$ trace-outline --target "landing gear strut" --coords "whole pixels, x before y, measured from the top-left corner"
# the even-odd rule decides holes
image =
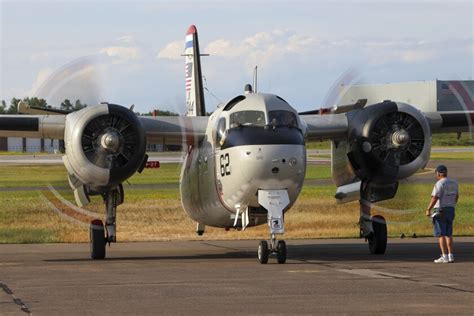
[[[370,254],[384,254],[387,246],[387,226],[384,217],[379,215],[371,216],[371,190],[369,182],[362,182],[360,193],[360,217],[359,221],[360,229],[360,237],[365,238],[368,242]]]
[[[260,241],[258,248],[258,259],[261,264],[267,264],[270,255],[276,256],[278,264],[282,264],[285,263],[287,258],[287,250],[285,241],[281,240],[277,240],[276,235],[284,233],[284,223],[283,210],[289,203],[289,198],[286,190],[259,190],[258,195],[259,204],[263,206],[268,211],[267,219],[271,234],[270,247],[268,245],[267,241],[264,240]]]
[[[104,259],[106,254],[106,244],[109,243],[116,242],[116,212],[117,206],[123,203],[123,189],[121,185],[117,186],[117,187],[102,194],[104,201],[106,213],[105,227],[101,220],[95,218],[90,225],[90,243],[91,259]]]

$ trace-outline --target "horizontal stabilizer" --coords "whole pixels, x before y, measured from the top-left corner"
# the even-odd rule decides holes
[[[339,114],[348,112],[354,110],[363,108],[367,103],[367,99],[359,99],[358,101],[352,104],[342,105],[337,105],[333,107],[329,108],[321,108],[317,110],[308,111],[299,113],[299,115],[313,115],[334,114]]]
[[[61,109],[46,108],[31,106],[25,101],[20,101],[18,105],[18,113],[22,114],[41,115],[66,115],[72,112],[73,111],[59,110]]]

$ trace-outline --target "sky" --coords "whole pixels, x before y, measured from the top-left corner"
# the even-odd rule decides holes
[[[0,98],[9,102],[13,97],[40,96],[56,107],[65,98],[81,100],[90,104],[102,101],[129,106],[134,104],[137,111],[144,112],[156,109],[185,113],[184,64],[184,40],[188,25],[195,24],[198,30],[201,52],[211,55],[202,59],[207,109],[212,112],[220,102],[225,102],[242,93],[245,83],[252,83],[253,69],[258,65],[258,91],[278,94],[299,111],[334,105],[338,84],[383,83],[441,79],[472,79],[474,71],[474,54],[473,33],[474,1],[230,1],[8,1],[0,0]]]

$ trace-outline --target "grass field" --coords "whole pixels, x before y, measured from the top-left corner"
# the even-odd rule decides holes
[[[75,216],[80,222],[70,222],[53,210],[50,204],[68,214],[57,198],[49,190],[37,191],[31,187],[53,185],[66,200],[74,201],[72,193],[68,188],[65,169],[61,166],[0,166],[1,181],[0,188],[4,189],[21,187],[25,190],[0,191],[0,243],[75,242],[88,242],[87,216]],[[180,168],[178,164],[164,164],[158,169],[147,169],[140,175],[135,175],[129,180],[130,186],[125,184],[126,198],[125,203],[119,207],[117,218],[119,241],[161,240],[236,239],[250,239],[267,237],[269,231],[265,225],[242,232],[208,228],[203,238],[194,234],[195,223],[187,217],[181,207],[178,188]],[[301,196],[286,217],[286,231],[285,238],[307,238],[358,237],[358,202],[336,205],[334,198],[335,186],[331,185],[304,186]],[[409,235],[415,233],[420,236],[431,234],[431,225],[424,213],[433,184],[401,184],[397,198],[376,204],[379,208],[373,212],[384,215],[389,223],[389,236],[398,236],[402,233]],[[474,196],[469,192],[474,192],[474,183],[461,183],[462,196],[456,212],[456,235],[474,235]],[[331,179],[330,165],[308,165],[306,179]],[[471,153],[447,153],[435,154],[436,159],[458,159],[474,161]],[[103,205],[100,197],[94,197],[87,210],[97,213],[99,218],[103,217]],[[161,189],[133,189],[134,184],[164,184]]]
[[[450,133],[444,134],[434,134],[432,140],[432,147],[447,147],[451,146],[455,147],[474,146],[474,140],[469,133],[463,133],[459,139],[458,139],[456,134]],[[330,141],[314,141],[316,142],[311,142],[307,144],[307,149],[320,149],[318,150],[326,149],[330,149]]]

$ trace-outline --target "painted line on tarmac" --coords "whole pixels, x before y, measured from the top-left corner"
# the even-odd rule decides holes
[[[336,271],[357,275],[369,278],[380,279],[387,279],[404,280],[417,283],[423,285],[432,286],[455,291],[460,292],[470,293],[474,293],[474,291],[465,289],[459,288],[457,284],[450,284],[434,283],[418,280],[406,275],[396,274],[387,272],[379,271],[368,269],[336,269]]]
[[[409,276],[405,275],[396,274],[368,269],[335,269],[338,271],[346,273],[353,274],[370,278],[383,279],[395,278],[396,279],[409,279]]]
[[[18,298],[14,293],[6,284],[2,283],[0,283],[0,287],[6,294],[10,296],[14,304],[18,305],[20,307],[21,311],[30,315],[32,315],[32,313],[28,306],[21,300],[23,299]]]

